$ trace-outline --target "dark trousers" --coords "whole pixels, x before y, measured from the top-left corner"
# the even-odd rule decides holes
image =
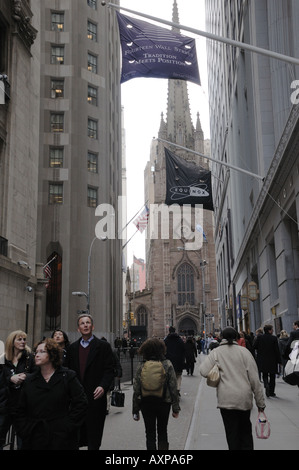
[[[147,402],[144,398],[141,403],[141,410],[143,417],[145,425],[146,441],[146,446],[147,450],[156,450],[156,434],[158,438],[158,449],[168,450],[168,437],[167,430],[168,422],[170,411],[171,404],[164,402],[159,399],[155,400],[150,399],[149,398]]]
[[[275,388],[275,373],[264,373],[263,371],[262,376],[263,380],[266,391],[267,396],[272,395],[274,394]]]
[[[228,444],[229,450],[253,450],[253,444],[252,427],[250,419],[250,410],[245,410],[247,411],[240,410],[220,409],[225,429],[227,442]]]

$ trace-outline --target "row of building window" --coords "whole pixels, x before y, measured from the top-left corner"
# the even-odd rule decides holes
[[[64,162],[64,148],[62,147],[50,147],[49,154],[49,167],[52,168],[63,168]],[[94,173],[98,173],[98,154],[93,152],[88,151],[87,156],[87,167],[88,171]]]
[[[59,182],[50,182],[49,185],[48,201],[51,205],[55,204],[59,205],[63,204],[63,183]],[[98,192],[97,188],[92,187],[88,186],[87,191],[87,206],[93,208],[97,208]]]
[[[64,128],[64,113],[51,113],[50,118],[50,123],[51,133],[63,133],[65,129]],[[87,133],[88,137],[89,137],[93,139],[98,139],[98,124],[97,120],[90,118],[88,118]]]
[[[58,79],[54,78],[52,79],[51,80],[51,98],[55,99],[60,98],[64,98],[64,81],[63,77]],[[98,90],[95,86],[88,85],[87,94],[87,99],[88,103],[93,104],[91,105],[97,106],[98,102]]]

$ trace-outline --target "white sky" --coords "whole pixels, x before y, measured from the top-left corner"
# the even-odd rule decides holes
[[[126,136],[127,196],[127,220],[129,221],[144,204],[144,170],[150,154],[150,146],[153,137],[157,137],[161,118],[161,111],[166,119],[168,79],[138,78],[128,81],[121,85],[122,101],[124,108],[124,124]],[[201,80],[201,86],[188,82],[189,99],[193,124],[196,124],[197,111],[199,112],[205,139],[210,137],[209,125],[208,92],[206,69],[206,38],[195,35],[187,31],[181,30],[182,34],[196,38],[197,53],[199,69]],[[177,0],[180,24],[201,30],[205,30],[205,17],[204,6],[205,0]],[[173,0],[121,0],[121,6],[160,18],[172,21]],[[133,258],[133,254],[138,258],[145,258],[145,233],[137,232],[127,246],[127,265],[131,265]],[[131,222],[128,226],[128,240],[136,231],[136,226]],[[125,11],[120,11],[128,16],[135,16]],[[159,24],[159,26],[168,28],[167,25]],[[138,18],[150,22],[147,18]]]

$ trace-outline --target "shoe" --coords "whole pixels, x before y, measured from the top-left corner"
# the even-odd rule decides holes
[[[270,393],[269,396],[272,397],[276,397],[276,394],[274,393]]]

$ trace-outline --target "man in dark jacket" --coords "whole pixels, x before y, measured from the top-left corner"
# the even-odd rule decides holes
[[[299,340],[299,320],[298,320],[293,323],[293,330],[290,334],[286,347],[285,351],[284,356],[285,359],[289,359],[289,354],[291,353],[292,349],[292,345],[293,341]]]
[[[166,354],[166,358],[172,362],[175,372],[176,372],[178,393],[180,393],[180,389],[182,377],[182,372],[185,367],[185,344],[179,335],[175,331],[175,329],[172,325],[169,329],[169,333],[164,339],[166,346],[167,350]]]
[[[114,359],[112,350],[109,343],[99,339],[93,335],[94,326],[92,316],[84,314],[79,316],[77,321],[78,330],[83,337],[70,345],[66,361],[68,367],[76,372],[79,379],[83,386],[88,399],[88,407],[87,416],[84,424],[81,429],[80,442],[80,446],[87,446],[89,450],[99,450],[101,443],[106,415],[107,403],[107,399],[106,395],[109,390],[114,377]]]
[[[278,371],[278,364],[281,364],[282,361],[279,349],[278,341],[276,336],[273,336],[273,325],[264,325],[264,334],[257,336],[254,344],[254,348],[257,352],[257,361],[259,365],[259,369],[262,375],[267,397],[275,397],[275,378]]]

